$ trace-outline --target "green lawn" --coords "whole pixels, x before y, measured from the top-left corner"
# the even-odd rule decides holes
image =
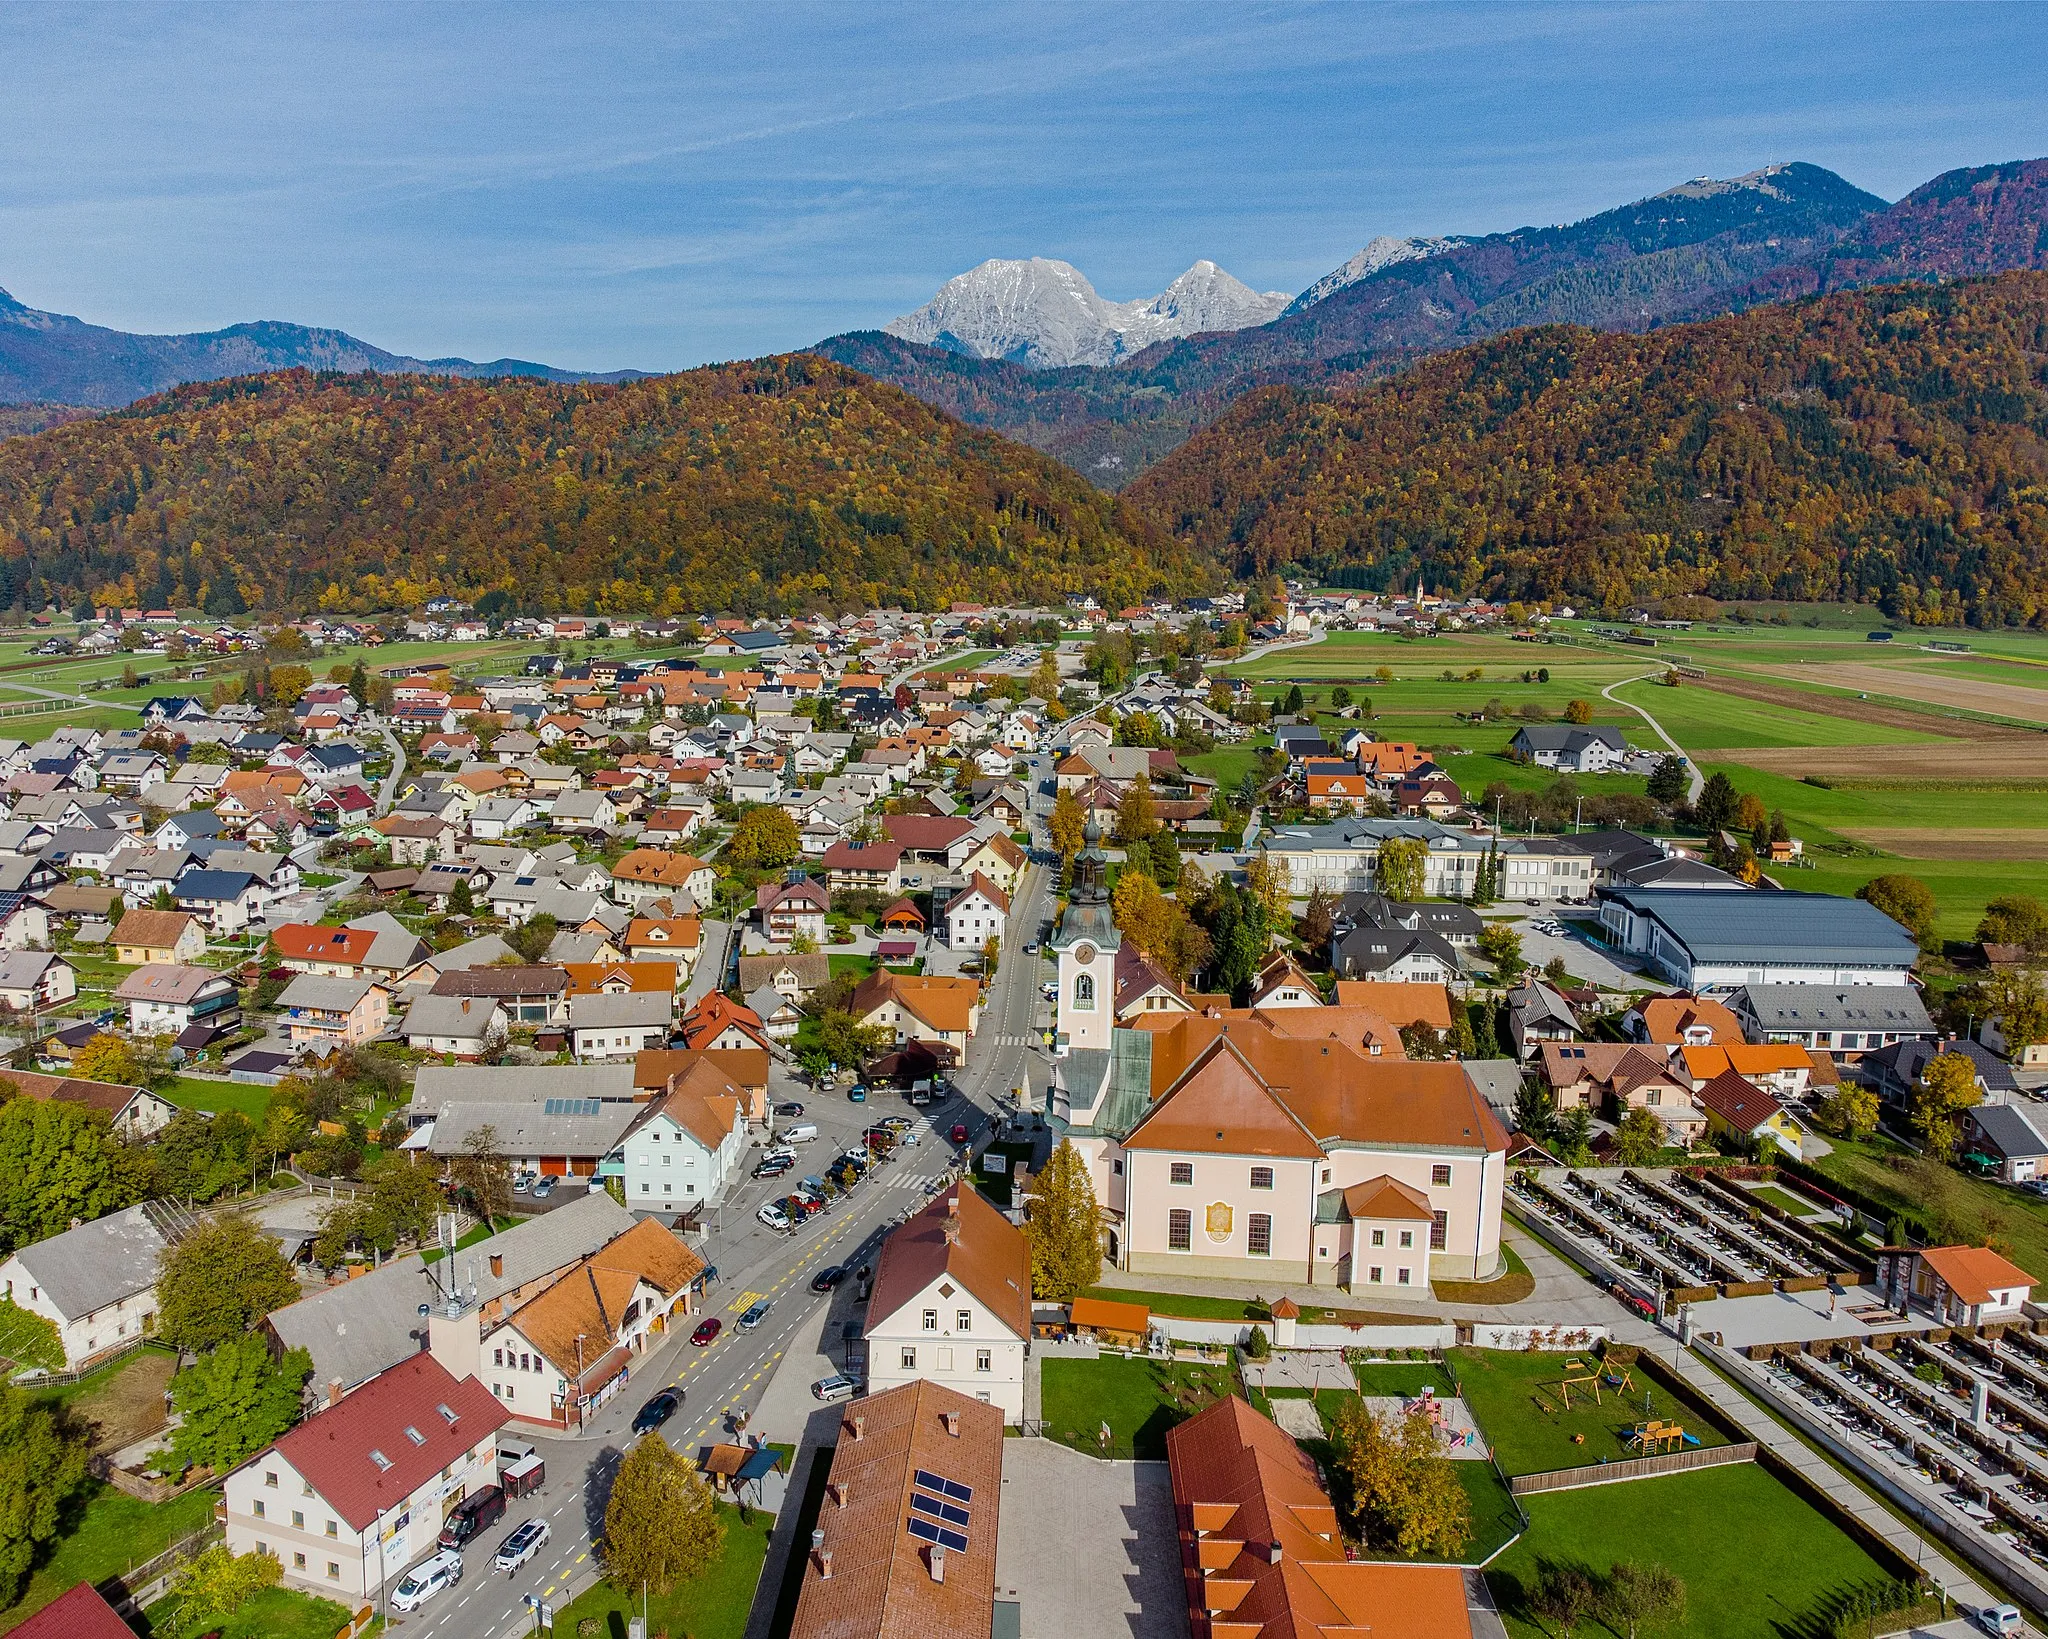
[[[459,1240],[454,1251],[460,1251],[490,1237],[492,1231],[489,1225],[482,1222],[474,1224]],[[437,1248],[423,1253],[423,1262],[431,1265],[449,1254]]]
[[[1857,1189],[1887,1210],[1916,1216],[1940,1240],[1980,1243],[1994,1238],[2006,1243],[2015,1262],[2040,1279],[2048,1279],[2048,1201],[1931,1162],[1925,1170],[1902,1147],[1880,1137],[1862,1141],[1831,1138],[1832,1152],[1810,1163],[1828,1177]]]
[[[1097,1286],[1088,1289],[1084,1295],[1113,1302],[1143,1304],[1156,1314],[1192,1319],[1235,1320],[1266,1319],[1268,1313],[1263,1305],[1245,1300],[1186,1294],[1117,1289]]]
[[[176,1105],[215,1114],[236,1111],[259,1123],[275,1089],[266,1085],[180,1076],[162,1091]]]
[[[1461,1347],[1451,1356],[1468,1406],[1504,1472],[1512,1476],[1578,1467],[1631,1455],[1624,1442],[1631,1426],[1645,1419],[1645,1395],[1649,1396],[1650,1415],[1680,1422],[1706,1446],[1726,1445],[1727,1439],[1700,1405],[1687,1403],[1663,1383],[1650,1379],[1639,1364],[1632,1369],[1633,1390],[1624,1396],[1603,1385],[1597,1406],[1585,1390],[1574,1386],[1568,1412],[1555,1389],[1568,1359],[1595,1363],[1590,1350],[1569,1355],[1489,1351]]]
[[[773,1517],[757,1513],[750,1522],[743,1522],[737,1510],[720,1504],[718,1512],[726,1527],[725,1549],[719,1561],[701,1577],[648,1599],[649,1635],[666,1633],[677,1639],[742,1639],[759,1582],[774,1522]],[[602,1581],[555,1614],[555,1633],[569,1639],[584,1618],[598,1618],[600,1639],[625,1639],[629,1620],[641,1614],[640,1591],[623,1592]]]
[[[99,1582],[149,1560],[175,1542],[204,1528],[211,1519],[217,1492],[204,1487],[161,1505],[148,1504],[100,1483],[91,1482],[74,1505],[62,1536],[31,1576],[24,1597],[10,1610],[0,1611],[0,1633],[6,1632],[80,1581]]]
[[[1532,1529],[1486,1572],[1488,1583],[1515,1639],[1556,1639],[1556,1630],[1538,1621],[1528,1609],[1527,1592],[1547,1563],[1579,1563],[1603,1575],[1617,1559],[1664,1564],[1684,1581],[1688,1593],[1685,1622],[1654,1630],[1665,1639],[1753,1639],[1759,1635],[1823,1635],[1837,1603],[1853,1588],[1889,1581],[1895,1572],[1757,1464],[1744,1464],[1580,1490],[1540,1494],[1524,1499]],[[1590,1621],[1577,1630],[1586,1639],[1610,1639],[1612,1629]]]
[[[1097,1359],[1047,1359],[1042,1366],[1042,1408],[1047,1436],[1079,1450],[1116,1459],[1163,1460],[1168,1429],[1240,1388],[1232,1366],[1104,1357]],[[1098,1436],[1105,1422],[1112,1433],[1106,1446]]]
[[[1246,774],[1255,772],[1259,747],[1248,744],[1236,744],[1184,758],[1183,764],[1191,773],[1215,779],[1227,794],[1234,794]]]
[[[352,1613],[341,1603],[278,1586],[260,1592],[217,1629],[206,1630],[222,1639],[330,1639],[349,1622]],[[166,1600],[149,1607],[143,1618],[146,1635],[177,1634],[175,1601]]]
[[[1748,1186],[1748,1192],[1760,1201],[1768,1203],[1788,1212],[1803,1216],[1832,1211],[1814,1201],[1793,1195],[1771,1185]]]
[[[1834,715],[1825,709],[1825,695],[1812,695],[1813,709],[1799,709],[1698,687],[1668,688],[1644,681],[1616,690],[1616,697],[1641,707],[1655,717],[1688,752],[1730,747],[1821,746],[1938,742],[1942,736]]]
[[[1353,1367],[1360,1393],[1372,1397],[1402,1396],[1411,1397],[1419,1394],[1425,1389],[1433,1389],[1441,1396],[1450,1397],[1456,1392],[1447,1373],[1438,1365],[1428,1362],[1360,1362]]]

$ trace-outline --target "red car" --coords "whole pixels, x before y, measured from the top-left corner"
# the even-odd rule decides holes
[[[968,1139],[968,1128],[963,1124],[955,1123],[951,1129],[949,1137],[954,1144],[965,1144]]]
[[[702,1321],[692,1334],[691,1341],[696,1347],[709,1346],[722,1332],[722,1321],[715,1316]]]

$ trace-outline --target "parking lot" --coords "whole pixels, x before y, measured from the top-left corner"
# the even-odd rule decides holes
[[[1005,1442],[997,1554],[997,1598],[1019,1603],[1020,1639],[1170,1639],[1186,1633],[1185,1606],[1168,1468],[1164,1462],[1109,1462],[1089,1457],[1049,1439],[1015,1439]]]

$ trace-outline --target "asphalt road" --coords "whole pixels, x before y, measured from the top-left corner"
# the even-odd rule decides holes
[[[793,1341],[832,1299],[809,1291],[810,1277],[827,1264],[873,1264],[885,1233],[924,1203],[929,1187],[959,1161],[945,1135],[956,1122],[970,1127],[970,1146],[992,1130],[1013,1087],[1044,1083],[1044,1056],[1030,1027],[1045,964],[1022,951],[1048,912],[1048,872],[1034,864],[1017,895],[1012,949],[1006,950],[952,1099],[931,1109],[916,1146],[902,1146],[835,1208],[784,1235],[769,1230],[753,1216],[760,1203],[787,1193],[787,1182],[755,1181],[743,1171],[718,1209],[703,1252],[721,1271],[696,1317],[679,1326],[660,1346],[634,1362],[628,1386],[574,1437],[540,1438],[509,1427],[506,1437],[529,1438],[547,1460],[548,1484],[536,1497],[511,1504],[503,1520],[468,1546],[464,1581],[408,1616],[392,1618],[392,1627],[452,1639],[523,1634],[529,1629],[528,1594],[560,1608],[597,1573],[594,1553],[611,1476],[632,1439],[629,1423],[641,1405],[662,1387],[682,1388],[685,1402],[662,1433],[685,1454],[729,1434],[732,1414],[752,1411]],[[819,1141],[798,1151],[801,1171],[814,1170],[884,1114],[918,1115],[892,1094],[851,1105],[841,1093],[806,1090],[778,1066],[771,1094],[806,1102],[805,1121],[820,1127]],[[549,1520],[551,1539],[527,1566],[507,1577],[490,1569],[500,1541],[529,1517]],[[709,1314],[726,1323],[718,1341],[701,1349],[688,1342],[697,1319]],[[752,1333],[737,1330],[738,1316],[762,1297],[774,1306]]]

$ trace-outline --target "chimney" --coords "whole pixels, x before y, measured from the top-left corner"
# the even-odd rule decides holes
[[[854,1441],[858,1442],[864,1439],[865,1425],[865,1415],[856,1413],[848,1419],[845,1425],[850,1431]]]
[[[1276,1564],[1281,1563],[1283,1556],[1282,1546],[1277,1540],[1269,1543],[1267,1553],[1269,1563]]]
[[[343,1397],[344,1385],[343,1380],[339,1377],[333,1377],[328,1380],[326,1402],[329,1407],[339,1403]]]
[[[850,1505],[851,1488],[850,1482],[843,1480],[835,1480],[828,1487],[832,1499],[837,1507],[844,1508]]]
[[[949,1410],[941,1413],[942,1424],[947,1434],[958,1439],[960,1432],[960,1418],[957,1412]]]
[[[944,1583],[945,1560],[946,1550],[942,1545],[934,1544],[929,1547],[929,1560],[930,1574],[933,1582]]]
[[[504,1271],[504,1261],[502,1253],[493,1253],[488,1256],[488,1265],[490,1273],[493,1278],[502,1278]]]
[[[816,1551],[815,1557],[818,1568],[818,1573],[821,1580],[830,1579],[832,1575],[832,1550],[822,1548]]]
[[[948,1246],[956,1246],[960,1244],[961,1236],[961,1223],[957,1192],[948,1199],[943,1228],[944,1240]]]

